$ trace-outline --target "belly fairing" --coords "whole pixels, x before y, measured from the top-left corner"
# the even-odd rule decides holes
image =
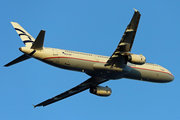
[[[122,78],[125,74],[129,73],[131,68],[125,65],[123,68],[119,68],[107,66],[104,66],[104,63],[97,63],[93,64],[94,71],[86,74],[89,74],[87,75],[93,76],[100,77],[108,79],[118,79]]]

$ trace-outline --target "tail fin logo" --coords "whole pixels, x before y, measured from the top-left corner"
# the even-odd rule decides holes
[[[16,28],[15,29],[17,32],[20,38],[22,35],[23,35],[27,37],[27,40],[23,40],[23,43],[26,44],[28,42],[33,42],[33,39],[32,41],[31,36],[27,35],[23,30]],[[18,33],[18,31],[19,31],[19,32]],[[21,33],[20,34],[20,32],[21,32]]]
[[[21,26],[17,23],[15,22],[11,22],[11,23],[15,29],[20,38],[21,38],[23,42],[26,46],[27,47],[31,47],[33,42],[36,40]]]

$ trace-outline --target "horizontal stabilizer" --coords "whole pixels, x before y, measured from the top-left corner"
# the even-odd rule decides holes
[[[21,62],[30,58],[32,57],[30,57],[25,54],[23,54],[23,55],[19,57],[5,65],[3,66],[6,67],[7,67],[15,64]]]
[[[42,50],[43,49],[44,39],[45,34],[45,30],[41,30],[33,44],[32,43],[31,49]]]

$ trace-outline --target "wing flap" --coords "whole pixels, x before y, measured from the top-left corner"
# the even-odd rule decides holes
[[[131,51],[131,50],[134,40],[136,33],[140,18],[141,14],[140,15],[139,11],[135,10],[135,12],[131,20],[124,33],[121,39],[119,44],[124,43],[129,43],[130,45],[127,50],[123,51],[120,52],[127,52]]]

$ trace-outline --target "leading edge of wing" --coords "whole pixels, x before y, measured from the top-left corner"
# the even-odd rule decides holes
[[[136,11],[135,12],[129,24],[126,29],[125,34],[126,32],[128,36],[129,32],[131,34],[127,37],[129,38],[126,38],[125,43],[130,43],[129,51],[131,51],[131,50],[134,40],[138,26],[140,19],[141,15],[139,11],[134,8],[132,8]]]
[[[133,17],[132,17],[130,22],[126,28],[126,29],[117,47],[117,50],[121,52],[130,52],[133,44],[136,33],[140,19],[141,15],[139,11],[135,9],[134,9],[135,11]]]
[[[109,79],[98,78],[96,77],[92,77],[90,78],[77,86],[58,95],[54,97],[40,103],[36,105],[32,105],[34,106],[34,108],[39,106],[43,106],[43,107],[50,104],[66,98],[73,95],[83,91],[91,87],[96,86],[99,84],[100,84],[109,80]]]

